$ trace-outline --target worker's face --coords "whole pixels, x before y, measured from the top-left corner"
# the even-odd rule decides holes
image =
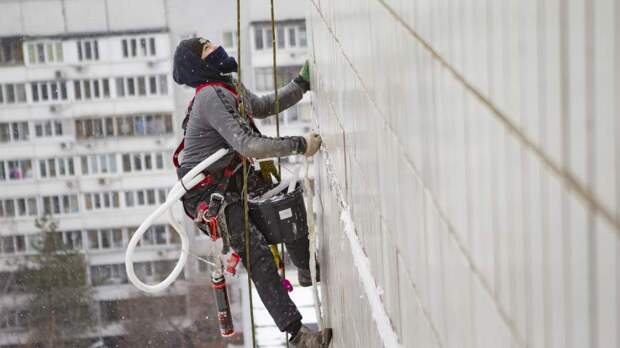
[[[201,57],[203,60],[211,53],[216,50],[219,46],[214,44],[209,41],[207,41],[203,46],[202,54]]]

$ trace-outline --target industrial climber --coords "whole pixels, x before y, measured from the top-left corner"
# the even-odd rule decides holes
[[[176,82],[196,89],[195,96],[188,109],[187,116],[183,123],[185,132],[183,157],[177,170],[179,179],[203,160],[222,148],[232,149],[229,153],[208,168],[207,182],[187,192],[182,199],[187,214],[199,221],[205,213],[206,203],[211,203],[215,192],[222,192],[227,239],[244,264],[250,263],[251,278],[262,300],[279,329],[290,334],[293,347],[315,348],[328,346],[331,339],[331,329],[313,332],[301,323],[301,315],[283,286],[266,238],[250,220],[250,260],[246,259],[244,209],[241,196],[244,183],[242,171],[238,169],[243,157],[256,159],[300,154],[311,156],[317,152],[321,144],[321,137],[313,132],[303,136],[280,137],[276,138],[262,135],[253,123],[252,118],[263,118],[276,114],[275,95],[259,97],[247,90],[240,83],[238,95],[232,73],[237,71],[237,63],[222,47],[202,38],[192,38],[181,42],[176,49],[174,56],[173,77]],[[278,90],[279,110],[284,110],[297,103],[310,88],[307,62],[297,78]],[[304,237],[286,245],[292,260],[298,269],[301,284],[307,286],[311,284],[309,261],[308,238]],[[261,176],[250,167],[247,183],[249,194],[261,188]],[[242,117],[241,107],[249,117]],[[178,163],[177,153],[174,160]]]

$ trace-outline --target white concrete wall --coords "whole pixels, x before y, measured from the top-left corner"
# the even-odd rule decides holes
[[[615,347],[619,346],[620,274],[618,270],[620,213],[620,5],[612,0],[492,1],[348,0],[340,1],[308,0],[308,29],[312,36],[314,111],[326,147],[320,158],[321,254],[327,323],[335,329],[334,347],[380,347],[394,334],[403,347]],[[369,261],[377,289],[364,288],[350,246],[338,214],[348,204],[357,236]],[[388,315],[393,332],[379,332],[375,313]],[[378,308],[369,306],[369,300],[379,292],[383,304]]]

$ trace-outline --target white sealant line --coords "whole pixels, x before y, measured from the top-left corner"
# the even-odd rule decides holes
[[[381,291],[378,289],[376,281],[372,273],[370,265],[370,261],[364,251],[360,241],[355,231],[355,226],[351,216],[350,209],[343,196],[340,184],[338,182],[329,158],[327,151],[322,147],[323,163],[326,167],[329,181],[329,185],[335,194],[341,208],[340,219],[343,225],[345,234],[350,244],[354,264],[365,293],[370,305],[371,313],[384,347],[389,348],[402,348],[398,341],[398,336],[392,326],[380,296]]]

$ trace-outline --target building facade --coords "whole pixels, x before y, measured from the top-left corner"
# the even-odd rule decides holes
[[[326,325],[334,327],[334,347],[617,347],[620,341],[619,272],[620,103],[619,2],[609,0],[593,1],[330,1],[310,0],[308,26],[312,44],[314,97],[312,106],[324,140],[317,179],[321,203],[321,255]]]
[[[6,46],[0,84],[2,148],[0,176],[2,183],[0,214],[2,221],[2,270],[4,293],[16,307],[8,310],[19,314],[20,301],[11,301],[23,294],[13,294],[20,289],[12,285],[19,277],[12,276],[14,259],[36,253],[34,245],[39,234],[33,219],[43,214],[50,214],[58,221],[59,235],[68,247],[84,252],[88,265],[88,279],[96,289],[97,311],[101,326],[100,337],[121,335],[119,303],[136,294],[127,283],[124,265],[124,249],[131,235],[146,214],[163,202],[175,177],[170,160],[176,141],[175,107],[170,69],[171,43],[169,29],[161,27],[136,30],[38,35],[3,41]],[[178,255],[178,237],[161,221],[146,234],[137,258],[138,274],[154,282],[171,270]],[[19,329],[19,321],[9,318],[3,323],[4,329],[16,328],[14,334],[2,335],[3,344],[24,343],[24,338]]]

